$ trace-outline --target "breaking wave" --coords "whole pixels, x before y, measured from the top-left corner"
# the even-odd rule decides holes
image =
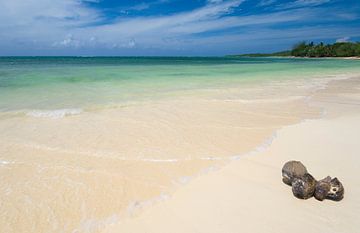
[[[56,119],[61,118],[72,115],[76,115],[81,113],[84,111],[81,109],[58,109],[54,110],[37,110],[31,111],[26,114],[28,116],[34,117],[49,118]]]

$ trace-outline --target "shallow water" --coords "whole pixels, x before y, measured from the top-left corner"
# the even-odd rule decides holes
[[[0,223],[3,232],[100,232],[104,225],[120,221],[157,201],[168,199],[173,190],[187,182],[193,177],[218,168],[241,155],[266,148],[278,128],[310,118],[321,116],[323,110],[310,104],[312,96],[326,89],[330,80],[340,80],[360,73],[360,61],[263,58],[250,59],[214,58],[0,58],[0,176],[2,183],[0,190]]]
[[[345,71],[358,70],[360,65],[359,60],[311,59],[247,58],[236,59],[230,58],[164,58],[160,57],[148,58],[135,57],[121,58],[114,57],[104,58],[60,58],[52,57],[30,58],[0,58],[0,112],[30,110],[78,109],[105,106],[103,105],[117,104],[176,96],[182,96],[184,91],[227,87],[244,83],[304,77],[319,75],[332,75]]]

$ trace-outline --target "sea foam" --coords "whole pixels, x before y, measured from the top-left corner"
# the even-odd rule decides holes
[[[13,162],[8,161],[4,160],[0,160],[0,166],[5,166],[11,164],[13,164]]]
[[[84,111],[81,109],[57,109],[55,110],[37,110],[31,111],[26,114],[28,116],[36,117],[49,118],[55,119],[62,118],[66,116],[72,115],[76,115],[81,113]]]

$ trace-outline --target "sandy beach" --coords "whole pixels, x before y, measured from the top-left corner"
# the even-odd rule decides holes
[[[160,202],[138,214],[124,220],[119,223],[108,226],[104,232],[108,233],[125,232],[129,233],[188,232],[230,232],[277,232],[338,232],[357,233],[360,226],[359,220],[360,210],[360,181],[356,175],[360,167],[359,151],[360,112],[359,78],[332,82],[326,89],[313,96],[311,104],[323,107],[326,113],[319,119],[307,120],[297,124],[284,127],[276,132],[276,137],[268,149],[247,155],[218,170],[209,172],[196,178],[176,191],[168,200]],[[297,199],[292,195],[291,188],[281,182],[281,167],[287,160],[302,160],[315,178],[320,179],[328,175],[335,176],[341,180],[345,187],[345,198],[339,202],[327,200],[320,202],[313,198],[305,201]]]
[[[280,207],[284,207],[283,215],[275,214],[272,218],[283,219],[291,212],[296,212],[300,220],[309,213],[309,222],[319,220],[312,214],[319,210],[323,220],[329,221],[327,208],[346,205],[341,210],[333,212],[340,221],[354,221],[357,206],[350,193],[356,193],[356,170],[358,149],[356,145],[358,123],[354,122],[359,113],[359,93],[360,81],[357,61],[331,60],[252,58],[241,59],[219,58],[132,58],[54,59],[43,58],[26,60],[10,58],[2,60],[6,76],[2,80],[0,110],[0,175],[2,182],[0,189],[0,220],[1,230],[8,233],[68,232],[75,233],[124,232],[149,232],[173,232],[172,227],[181,232],[235,232],[248,226],[270,227],[277,222],[266,216]],[[345,199],[340,203],[308,201],[303,203],[294,198],[290,188],[281,182],[281,167],[289,159],[301,160],[318,180],[328,175],[336,176],[344,183],[346,191]],[[254,220],[262,218],[267,224],[253,224]],[[350,135],[342,135],[338,132],[346,132]],[[347,224],[356,227],[356,222]],[[347,214],[337,214],[344,210]]]

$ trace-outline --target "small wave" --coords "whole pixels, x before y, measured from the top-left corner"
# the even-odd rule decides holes
[[[170,197],[170,195],[166,193],[161,193],[160,195],[151,199],[143,201],[134,201],[129,204],[127,209],[127,213],[129,216],[133,216],[140,211],[145,208],[153,205],[160,202],[168,200]]]
[[[275,98],[257,99],[225,99],[222,101],[228,102],[236,102],[245,104],[262,103],[274,103],[289,102],[294,101],[301,100],[305,98],[305,96],[290,96],[292,97],[280,98]],[[221,101],[223,100],[219,100]]]
[[[230,160],[238,160],[242,157],[246,155],[252,155],[266,151],[272,144],[275,139],[276,139],[278,130],[277,132],[276,130],[270,137],[266,139],[258,146],[252,150],[246,153],[239,155],[232,156],[231,155]]]
[[[0,160],[0,166],[4,166],[14,163],[9,161],[4,160]]]
[[[26,114],[28,116],[34,117],[49,118],[55,119],[62,118],[66,116],[72,115],[76,115],[81,113],[84,111],[81,109],[58,109],[56,110],[37,110],[31,111]]]
[[[120,217],[116,214],[115,214],[103,219],[89,218],[85,218],[80,222],[80,226],[79,227],[74,229],[72,232],[90,232],[88,233],[94,232],[98,232],[103,229],[104,229],[105,226],[117,223],[118,222],[119,222]]]

